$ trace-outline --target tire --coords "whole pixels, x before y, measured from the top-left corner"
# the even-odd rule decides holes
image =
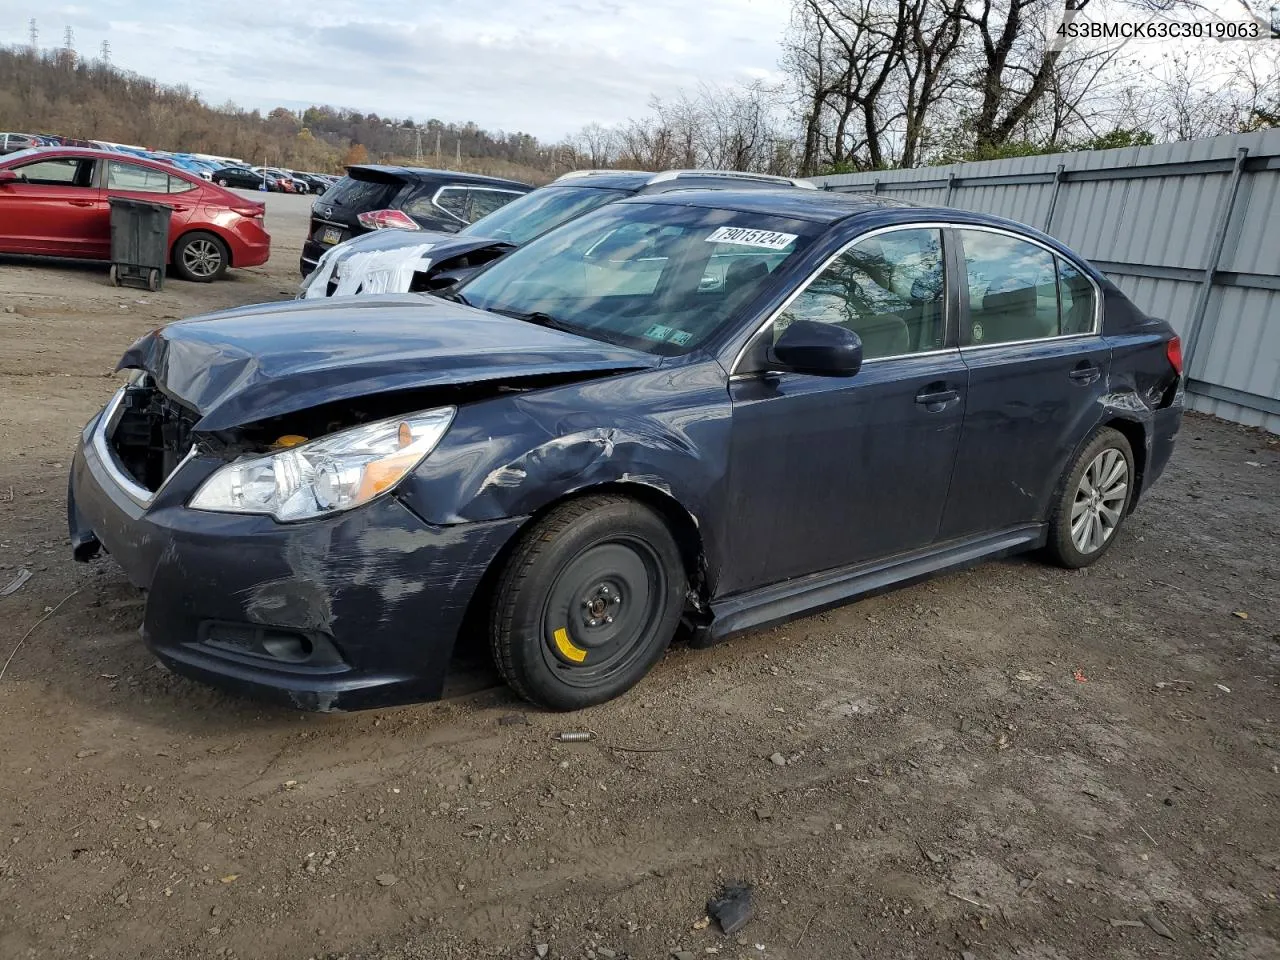
[[[598,495],[571,501],[558,507],[525,531],[499,576],[489,619],[489,639],[494,662],[507,683],[520,697],[553,710],[574,710],[608,701],[634,686],[660,659],[674,635],[685,600],[685,572],[678,547],[664,521],[646,506],[623,496]]]
[[[148,271],[147,285],[149,292],[156,292],[160,289],[161,283],[161,275],[158,269],[153,268]]]
[[[228,181],[224,179],[217,180],[217,185],[224,188],[228,187]]]
[[[113,287],[118,287],[121,285],[117,265],[113,263],[109,268],[109,281]]]
[[[173,271],[182,279],[194,282],[211,282],[220,278],[225,274],[230,259],[228,247],[218,236],[205,231],[194,231],[181,236],[174,246],[172,254]]]
[[[1111,548],[1132,502],[1135,475],[1133,450],[1125,436],[1113,428],[1104,427],[1097,431],[1073,462],[1060,486],[1050,518],[1049,538],[1046,547],[1047,556],[1054,562],[1069,569],[1083,568],[1095,562]]]

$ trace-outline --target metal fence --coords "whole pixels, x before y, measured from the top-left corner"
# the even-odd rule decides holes
[[[815,178],[825,189],[881,193],[914,201],[999,215],[1038,227],[1089,259],[1146,312],[1168,319],[1183,338],[1191,408],[1280,434],[1280,129],[1156,146],[1072,153]]]

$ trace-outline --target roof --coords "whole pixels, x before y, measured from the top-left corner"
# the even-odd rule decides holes
[[[353,170],[374,175],[357,179],[384,179],[461,183],[503,187],[526,191],[533,189],[531,185],[520,181],[477,174],[427,168],[374,164],[354,164],[346,168],[349,175]]]
[[[551,185],[567,185],[606,189],[621,189],[637,191],[647,188],[653,188],[650,192],[663,192],[675,189],[696,189],[699,183],[714,183],[718,186],[740,183],[744,189],[795,186],[805,189],[816,189],[807,181],[800,181],[790,178],[741,171],[706,169],[672,169],[661,171],[605,169],[574,170],[557,178]]]
[[[821,223],[830,223],[856,215],[892,208],[912,208],[920,205],[874,194],[852,194],[784,187],[773,189],[689,189],[673,192],[635,196],[620,202],[633,203],[659,203],[735,210],[767,216],[779,216]]]
[[[191,175],[182,168],[158,159],[133,153],[105,149],[68,146],[39,146],[15,153],[0,155],[0,163],[19,157],[22,159],[39,154],[54,156],[79,156],[97,159],[124,161],[146,165],[168,173],[188,174],[188,179],[192,179]]]

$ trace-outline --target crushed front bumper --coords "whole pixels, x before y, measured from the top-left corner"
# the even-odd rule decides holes
[[[192,454],[154,494],[131,483],[106,443],[99,416],[86,428],[72,463],[67,510],[73,550],[83,560],[101,543],[134,583],[148,591],[142,634],[150,650],[175,671],[220,686],[314,710],[349,710],[440,698],[448,663],[476,588],[489,565],[520,524],[518,519],[444,527],[431,526],[392,495],[381,497],[363,507],[320,520],[281,525],[268,517],[212,513],[187,509],[184,503],[221,462]]]

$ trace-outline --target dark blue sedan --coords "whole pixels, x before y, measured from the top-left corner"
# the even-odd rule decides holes
[[[522,696],[556,710],[580,708],[619,695],[640,680],[678,634],[699,645],[989,558],[1034,549],[1067,568],[1092,564],[1113,545],[1122,522],[1168,463],[1183,408],[1180,343],[1167,323],[1147,316],[1086,262],[1047,236],[1019,224],[952,210],[797,190],[715,191],[645,196],[610,205],[534,240],[440,297],[412,294],[262,305],[172,324],[137,341],[120,362],[132,379],[85,429],[71,472],[69,514],[75,556],[85,560],[105,546],[135,584],[149,589],[143,636],[162,661],[183,674],[319,710],[350,709],[438,697],[458,639],[482,636],[507,682]]]

